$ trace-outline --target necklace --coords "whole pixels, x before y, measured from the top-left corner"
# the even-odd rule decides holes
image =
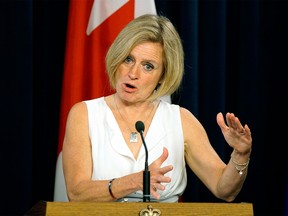
[[[115,97],[115,93],[114,95],[114,102],[117,110],[122,119],[126,125],[130,132],[130,142],[132,143],[136,143],[138,140],[137,134],[139,134],[135,131],[133,132],[130,128],[129,126],[122,115],[117,105]],[[151,114],[154,109],[154,107],[155,106],[153,106],[145,121],[144,120],[144,124],[149,118]],[[152,104],[154,105],[154,103]]]

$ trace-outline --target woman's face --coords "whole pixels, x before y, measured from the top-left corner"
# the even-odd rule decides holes
[[[153,92],[155,88],[159,82],[162,75],[163,67],[163,60],[162,55],[163,49],[160,43],[145,42],[138,45],[133,49],[129,55],[120,65],[117,71],[116,76],[116,90],[118,94],[122,99],[128,102],[141,102],[147,99]]]

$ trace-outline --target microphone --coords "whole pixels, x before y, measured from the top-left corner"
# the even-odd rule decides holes
[[[145,127],[144,123],[141,121],[137,121],[135,125],[137,131],[140,133],[141,137],[145,150],[146,157],[145,158],[145,168],[143,172],[143,202],[150,202],[150,172],[148,169],[148,152],[146,144],[144,138],[143,134]]]

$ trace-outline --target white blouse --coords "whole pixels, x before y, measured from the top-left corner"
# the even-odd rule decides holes
[[[92,180],[106,180],[119,177],[144,170],[145,160],[145,147],[142,145],[137,161],[127,145],[111,110],[107,105],[103,97],[85,101],[88,111],[89,134],[92,146],[93,171],[92,176]],[[187,186],[187,179],[184,154],[184,143],[182,127],[180,115],[179,106],[161,101],[153,118],[145,139],[148,151],[148,164],[150,164],[162,154],[164,145],[168,150],[169,156],[162,166],[173,165],[174,169],[165,175],[171,178],[171,183],[164,183],[166,190],[157,192],[161,195],[160,202],[177,202],[180,194],[181,196]],[[141,202],[143,198],[143,191],[137,191],[119,200],[120,201]],[[158,201],[151,197],[150,201]]]

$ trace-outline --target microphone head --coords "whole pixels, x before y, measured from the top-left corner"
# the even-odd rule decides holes
[[[136,130],[140,133],[144,132],[145,128],[145,126],[143,122],[141,121],[137,121],[135,124],[135,126]]]

